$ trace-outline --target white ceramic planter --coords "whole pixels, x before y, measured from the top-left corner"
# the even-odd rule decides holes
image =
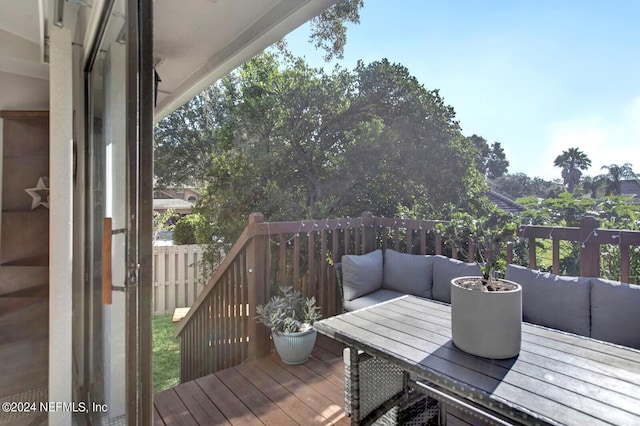
[[[317,335],[317,330],[310,329],[302,332],[290,333],[283,333],[272,331],[272,337],[277,351],[282,361],[286,364],[296,365],[306,362],[310,355],[314,347]]]
[[[451,280],[451,314],[452,338],[455,345],[465,352],[482,357],[497,359],[504,359],[514,357],[519,354],[521,343],[522,313],[522,287],[516,283],[517,288],[511,291],[489,292],[468,289],[456,285],[456,281],[473,278],[471,277],[462,277]]]

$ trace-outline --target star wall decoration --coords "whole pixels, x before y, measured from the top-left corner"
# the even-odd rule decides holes
[[[50,194],[49,196],[49,182],[48,177],[44,176],[39,178],[37,183],[35,187],[24,189],[32,198],[31,210],[32,210],[41,205],[49,209]]]

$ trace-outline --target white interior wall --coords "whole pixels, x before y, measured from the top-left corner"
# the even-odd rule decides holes
[[[0,110],[49,110],[49,81],[37,78],[27,77],[0,71]]]

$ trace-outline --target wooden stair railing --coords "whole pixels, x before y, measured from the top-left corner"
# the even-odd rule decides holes
[[[249,216],[249,224],[219,266],[177,328],[175,336],[180,338],[181,356],[181,381],[188,381],[266,354],[270,348],[268,329],[254,320],[256,306],[266,302],[270,296],[271,288],[277,285],[291,285],[305,296],[315,296],[325,318],[341,311],[333,266],[345,254],[362,254],[378,248],[387,248],[424,254],[441,252],[441,238],[433,230],[437,221],[379,218],[367,213],[358,218],[351,218],[265,223],[262,214],[254,213]]]

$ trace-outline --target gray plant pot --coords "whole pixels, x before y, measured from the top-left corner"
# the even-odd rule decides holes
[[[451,312],[452,338],[455,345],[462,350],[468,353],[486,358],[501,359],[511,358],[518,355],[521,347],[522,312],[522,288],[518,283],[513,283],[517,288],[511,291],[487,292],[476,290],[472,290],[459,286],[457,282],[474,277],[461,277],[451,280]]]
[[[281,333],[276,331],[272,331],[272,336],[276,350],[284,363],[292,365],[301,364],[307,361],[314,347],[317,335],[316,329],[310,329],[302,332],[290,333]]]

